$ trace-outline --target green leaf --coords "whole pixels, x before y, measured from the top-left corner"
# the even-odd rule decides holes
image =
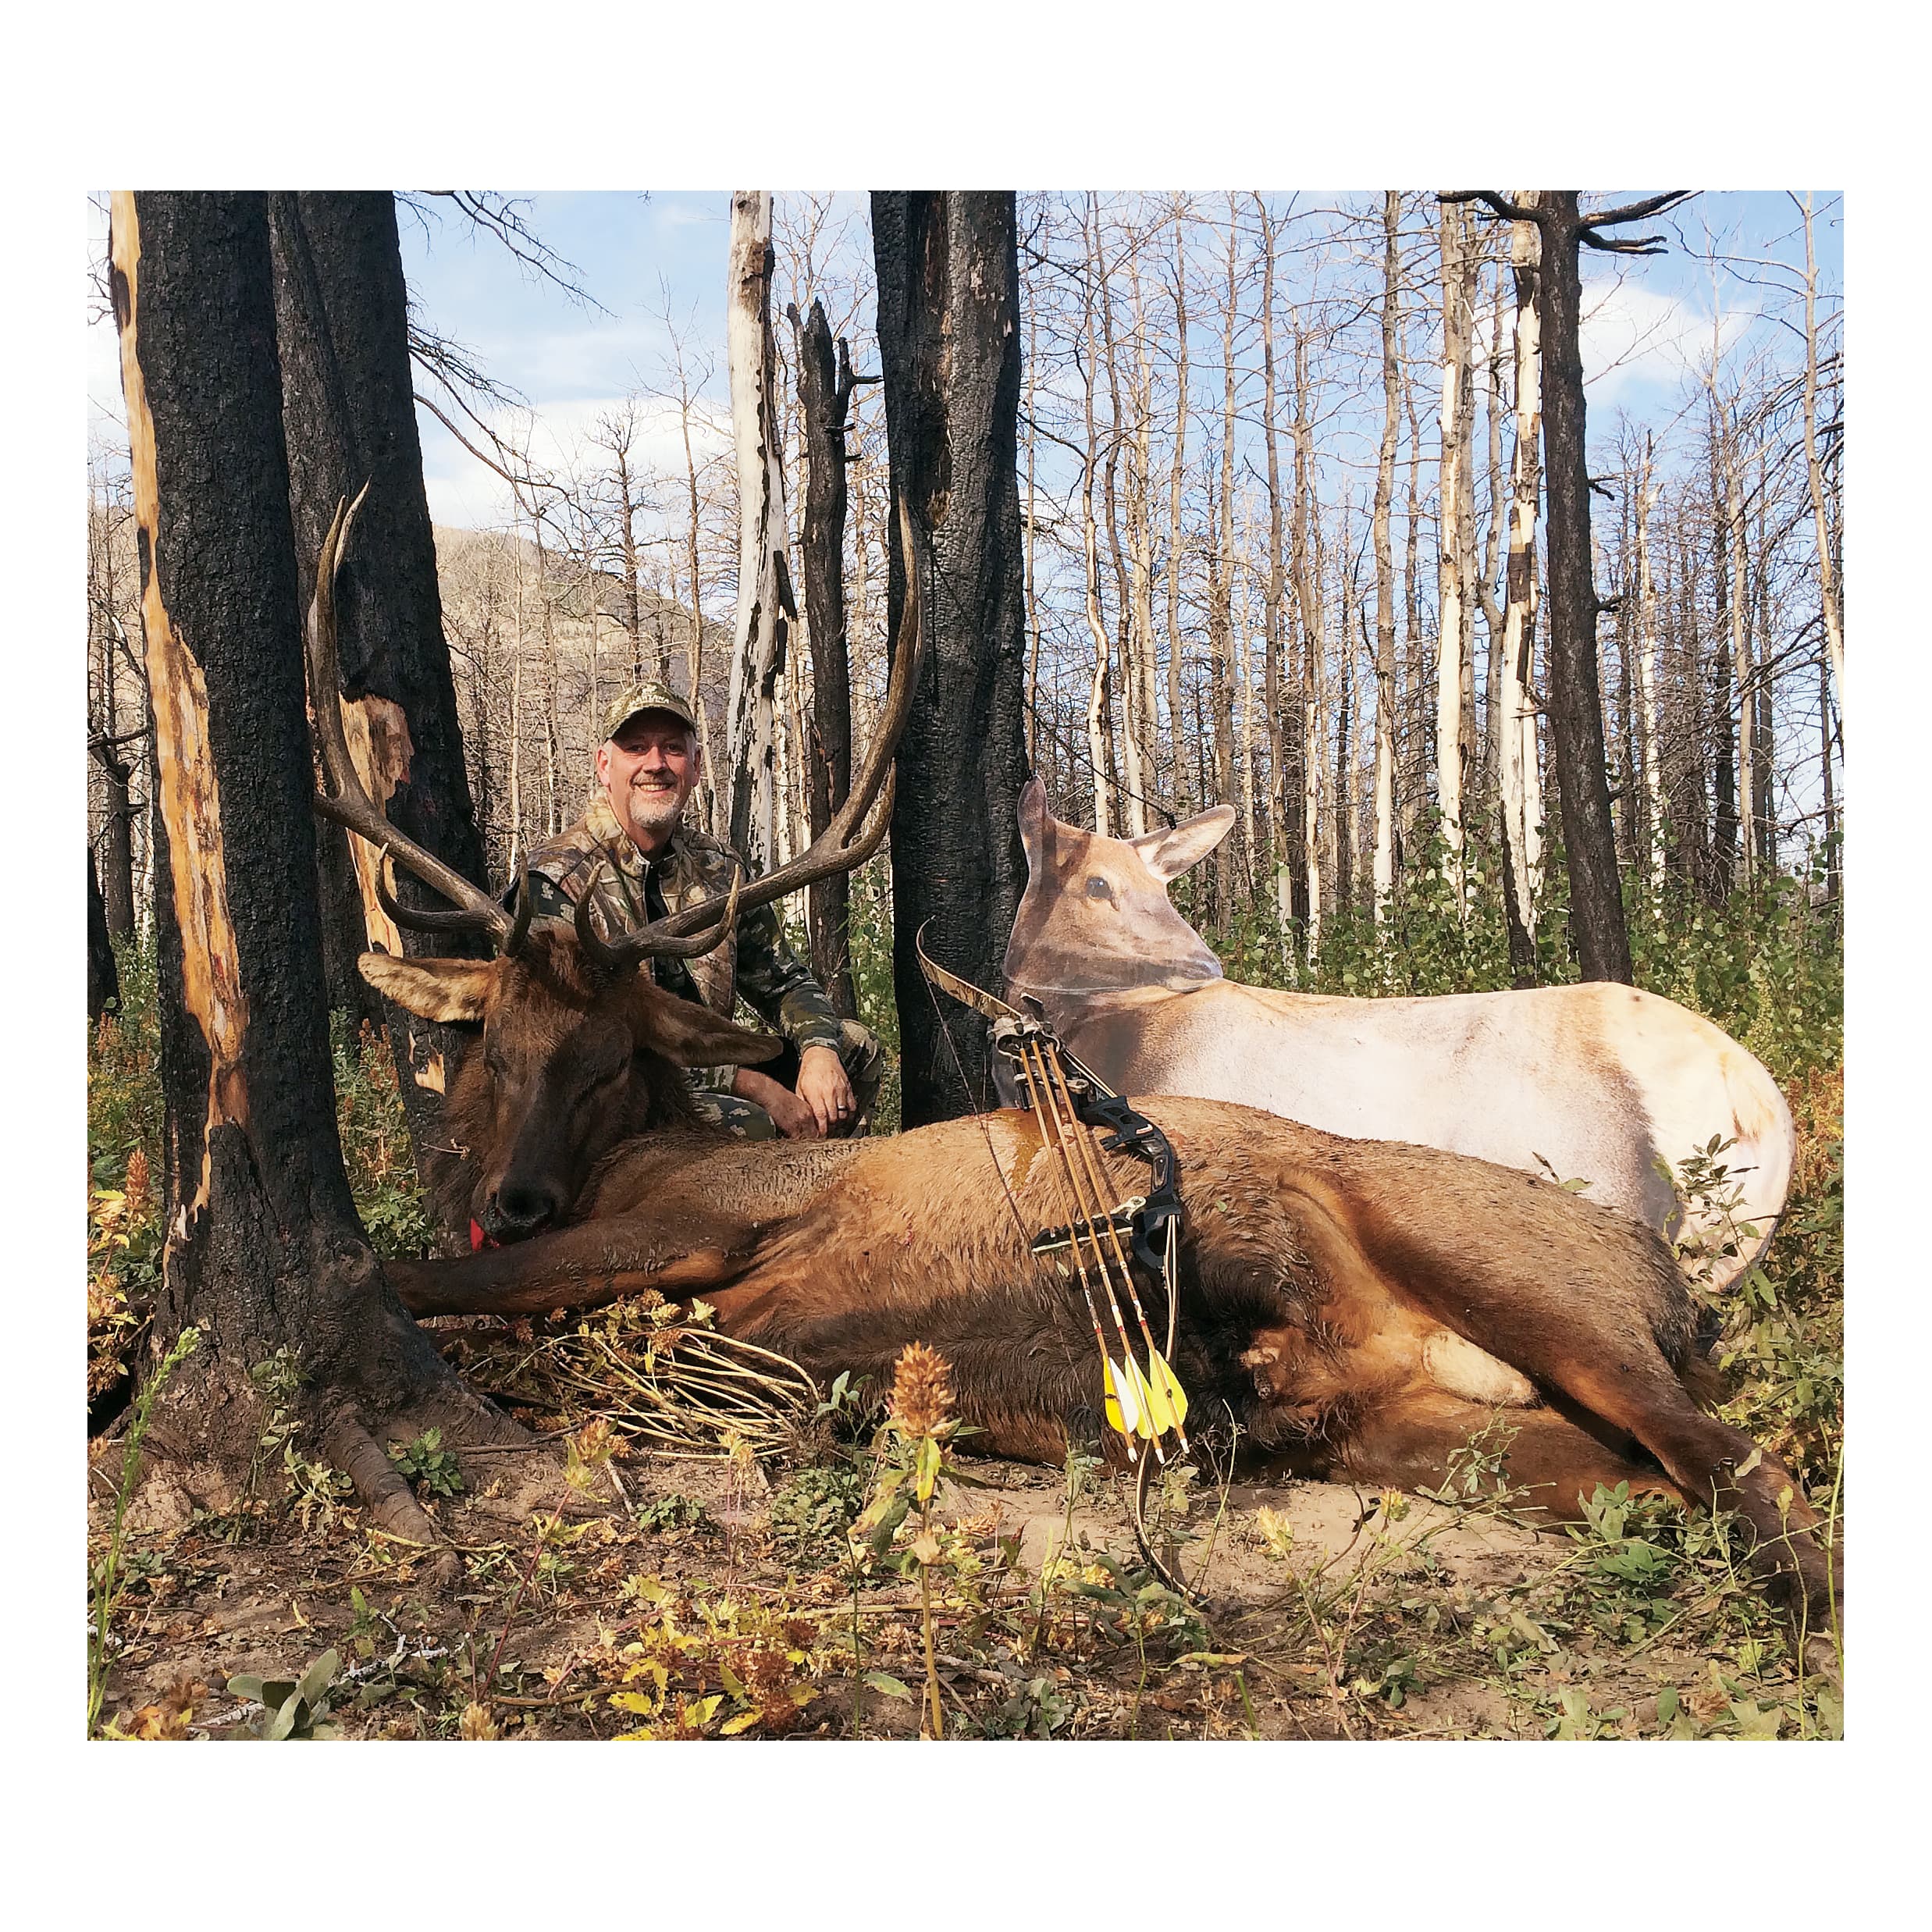
[[[910,1703],[914,1700],[914,1693],[908,1685],[897,1678],[881,1670],[866,1673],[862,1681],[866,1685],[883,1695]]]
[[[280,1706],[263,1733],[265,1741],[279,1741],[288,1738],[292,1735],[298,1717],[303,1712],[302,1699],[292,1693]]]
[[[339,1653],[333,1646],[312,1663],[297,1686],[297,1695],[312,1709],[318,1709],[340,1663]]]
[[[889,1548],[894,1535],[909,1511],[911,1498],[902,1493],[891,1499],[880,1516],[866,1539],[867,1546],[875,1557],[884,1557]]]
[[[1674,1687],[1667,1686],[1660,1691],[1657,1699],[1657,1713],[1660,1724],[1667,1726],[1674,1720],[1679,1707],[1678,1693]]]

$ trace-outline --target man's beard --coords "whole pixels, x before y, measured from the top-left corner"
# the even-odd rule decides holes
[[[675,824],[681,813],[683,800],[679,787],[674,785],[660,788],[632,786],[625,795],[630,829],[655,836]]]

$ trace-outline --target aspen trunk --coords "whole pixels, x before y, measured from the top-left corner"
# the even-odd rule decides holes
[[[1813,209],[1808,193],[1802,208],[1806,250],[1805,334],[1806,355],[1803,409],[1804,439],[1808,485],[1816,534],[1821,611],[1832,678],[1838,692],[1841,732],[1844,708],[1844,647],[1842,607],[1834,559],[1826,498],[1823,465],[1818,453],[1817,415],[1818,347],[1816,306],[1817,275],[1813,237]]]
[[[770,289],[774,265],[769,191],[733,192],[726,336],[739,490],[739,578],[725,736],[728,840],[758,873],[769,869],[775,856],[776,684],[784,671],[788,626],[797,617],[788,572],[781,425],[776,406],[774,343],[770,318]]]
[[[1466,287],[1471,244],[1468,211],[1460,204],[1445,204],[1440,218],[1443,342],[1439,482],[1439,619],[1436,740],[1438,792],[1449,884],[1460,913],[1465,903],[1463,801],[1471,751],[1464,735],[1464,641],[1466,632],[1464,516],[1468,445],[1464,432],[1471,372],[1471,329]]]
[[[1094,657],[1086,716],[1086,729],[1091,772],[1094,826],[1097,833],[1107,836],[1112,831],[1112,802],[1109,784],[1108,701],[1109,639],[1101,606],[1098,531],[1094,500],[1094,475],[1098,457],[1098,438],[1094,412],[1095,345],[1093,281],[1091,275],[1083,280],[1082,364],[1085,439],[1081,476],[1081,521],[1083,546],[1083,611]]]
[[[1372,533],[1376,578],[1376,619],[1373,884],[1375,920],[1379,927],[1385,922],[1394,877],[1395,809],[1394,785],[1395,589],[1390,528],[1400,411],[1400,194],[1393,190],[1386,195],[1384,213],[1385,251],[1382,335],[1385,410],[1372,515]]]
[[[1136,386],[1133,394],[1134,429],[1130,449],[1128,489],[1130,559],[1133,577],[1132,621],[1129,635],[1129,675],[1137,696],[1136,723],[1140,767],[1149,797],[1158,789],[1159,770],[1158,678],[1153,613],[1154,564],[1151,495],[1152,473],[1151,432],[1154,386],[1151,331],[1143,300],[1137,246],[1128,256],[1133,326],[1137,348]],[[1147,829],[1147,802],[1136,801],[1140,830]]]
[[[1181,732],[1183,712],[1183,660],[1179,624],[1180,570],[1183,553],[1182,514],[1189,407],[1189,362],[1186,294],[1184,210],[1177,203],[1174,216],[1174,289],[1176,350],[1176,418],[1169,485],[1169,542],[1165,614],[1169,644],[1168,698],[1176,812],[1185,813],[1200,795],[1189,783]]]
[[[1742,864],[1745,883],[1752,883],[1756,873],[1756,829],[1761,813],[1756,788],[1757,768],[1754,734],[1756,699],[1750,631],[1746,518],[1738,454],[1734,448],[1726,472],[1726,520],[1729,539],[1731,578],[1731,640],[1738,681],[1738,769],[1741,782]]]
[[[1264,380],[1263,422],[1268,510],[1268,574],[1264,607],[1265,644],[1264,690],[1270,760],[1268,792],[1270,825],[1268,856],[1275,873],[1284,935],[1288,925],[1292,895],[1286,888],[1290,874],[1281,862],[1286,856],[1290,821],[1287,731],[1283,705],[1283,662],[1284,578],[1283,528],[1276,430],[1276,382],[1274,343],[1275,229],[1263,197],[1257,192],[1255,199],[1261,229],[1263,270],[1261,323]]]
[[[1664,813],[1656,691],[1656,606],[1649,536],[1649,518],[1654,500],[1652,479],[1652,439],[1647,432],[1635,502],[1635,536],[1639,638],[1639,745],[1644,773],[1646,809],[1646,870],[1654,913],[1661,910],[1664,864]]]
[[[1210,552],[1209,614],[1210,664],[1215,785],[1219,802],[1233,802],[1233,725],[1228,684],[1232,624],[1232,578],[1235,565],[1233,511],[1236,393],[1235,338],[1238,318],[1236,272],[1238,237],[1235,225],[1235,202],[1230,194],[1222,336],[1224,392],[1220,460],[1219,539]],[[1212,855],[1216,922],[1225,933],[1233,923],[1237,838],[1244,851],[1245,838],[1238,828]]]
[[[1142,703],[1131,631],[1133,597],[1119,534],[1118,470],[1123,438],[1123,418],[1112,322],[1110,284],[1101,244],[1101,226],[1097,194],[1089,194],[1092,226],[1091,279],[1099,290],[1102,348],[1108,380],[1110,414],[1103,479],[1105,522],[1115,588],[1115,653],[1121,667],[1122,709],[1121,763],[1124,768],[1124,795],[1119,815],[1128,836],[1137,836],[1147,831],[1146,800],[1148,788],[1144,767]]]
[[[1513,871],[1513,891],[1525,934],[1532,943],[1535,930],[1541,819],[1535,710],[1530,696],[1537,593],[1535,534],[1540,498],[1541,378],[1539,312],[1537,304],[1540,246],[1537,226],[1526,220],[1511,224],[1511,269],[1515,297],[1514,444],[1498,713],[1500,736],[1499,785],[1507,863]],[[1534,191],[1523,191],[1517,197],[1527,203]]]

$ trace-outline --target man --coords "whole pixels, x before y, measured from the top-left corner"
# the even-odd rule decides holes
[[[532,914],[572,920],[587,887],[591,891],[590,920],[607,940],[729,889],[738,861],[728,845],[681,823],[681,811],[704,767],[693,712],[667,685],[653,681],[627,690],[609,709],[596,763],[596,786],[583,818],[530,854]],[[815,1137],[863,1132],[869,1125],[884,1063],[878,1040],[858,1021],[841,1020],[784,938],[774,905],[740,914],[735,943],[690,960],[659,957],[647,962],[657,985],[729,1017],[737,994],[786,1038],[788,1052],[763,1068],[694,1069],[688,1075],[699,1113],[745,1138]]]

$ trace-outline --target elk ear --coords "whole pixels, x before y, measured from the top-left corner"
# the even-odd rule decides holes
[[[417,1016],[439,1023],[482,1021],[486,1002],[495,982],[497,962],[454,959],[403,959],[379,952],[361,954],[358,967],[365,980],[387,998]]]
[[[696,1003],[660,990],[640,974],[635,1032],[639,1045],[658,1052],[674,1064],[690,1067],[750,1064],[769,1059],[784,1051],[783,1039],[740,1028]]]
[[[1145,834],[1129,841],[1156,879],[1164,884],[1187,871],[1222,841],[1236,821],[1236,813],[1233,807],[1223,805],[1212,807],[1171,830]]]
[[[1042,781],[1037,777],[1030,779],[1023,788],[1018,802],[1018,823],[1030,872],[1038,873],[1038,859],[1052,820],[1047,802],[1046,790]]]

